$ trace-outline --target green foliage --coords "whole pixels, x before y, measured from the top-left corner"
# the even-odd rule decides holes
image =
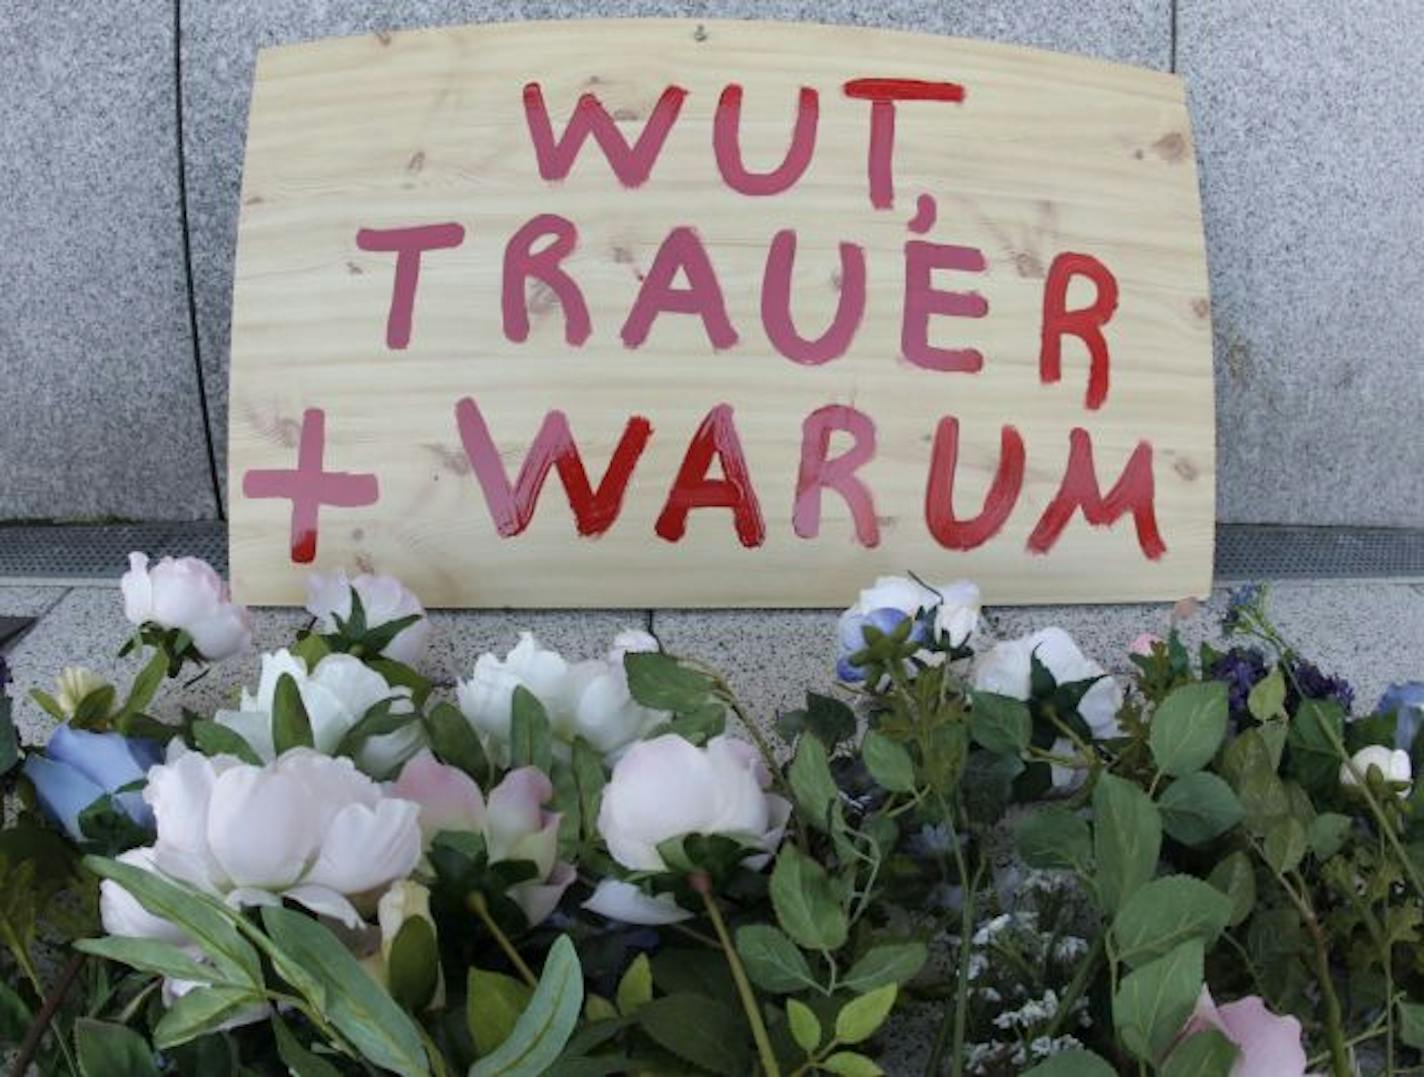
[[[476,1050],[482,1056],[490,1055],[508,1039],[521,1015],[528,1007],[534,989],[522,981],[503,974],[470,967],[467,976],[466,1012],[469,1030]]]
[[[1123,978],[1113,999],[1114,1025],[1123,1044],[1135,1057],[1152,1064],[1164,1057],[1195,1005],[1203,982],[1203,945],[1200,938],[1191,938],[1161,957],[1136,969]]]
[[[658,1045],[703,1071],[733,1077],[742,1077],[749,1072],[750,1051],[744,1026],[734,1011],[718,1002],[701,995],[678,993],[656,999],[641,1008],[637,1013],[638,1024]]]
[[[1210,771],[1198,771],[1172,782],[1158,800],[1164,831],[1176,840],[1190,846],[1205,845],[1225,833],[1240,822],[1244,816],[1244,810],[1239,799],[1225,780]]]
[[[987,692],[973,692],[970,716],[970,735],[977,744],[995,754],[1016,756],[1028,748],[1032,730],[1032,721],[1028,706],[1020,700]]]
[[[1024,1077],[1116,1077],[1116,1070],[1099,1056],[1084,1050],[1068,1050],[1055,1055],[1025,1072]]]
[[[1078,815],[1063,808],[1050,806],[1038,809],[1023,816],[1016,825],[1015,840],[1019,854],[1032,868],[1087,871],[1092,859],[1093,839],[1088,823]]]
[[[777,857],[770,882],[770,895],[780,927],[799,945],[812,950],[836,950],[846,942],[849,921],[824,868],[808,857],[792,844],[783,846]]]
[[[1160,770],[1176,778],[1200,771],[1214,756],[1224,737],[1228,716],[1227,690],[1225,683],[1212,681],[1187,684],[1172,691],[1157,707],[1150,724],[1149,742],[1154,760]]]
[[[768,924],[748,924],[737,929],[735,939],[738,954],[750,979],[763,990],[776,994],[785,994],[817,986],[817,982],[804,955],[784,932]]]
[[[81,1018],[75,1022],[74,1039],[79,1066],[83,1077],[158,1077],[159,1071],[154,1061],[154,1051],[138,1033],[122,1025],[88,1018]]]
[[[836,1018],[835,1035],[838,1042],[844,1044],[858,1044],[868,1039],[877,1032],[888,1016],[894,1004],[898,990],[896,984],[890,983],[852,999],[842,1007]]]
[[[1194,1033],[1174,1047],[1161,1068],[1162,1077],[1229,1077],[1239,1052],[1235,1045],[1220,1032],[1213,1029]]]
[[[1195,939],[1208,949],[1228,924],[1232,911],[1230,899],[1208,884],[1189,875],[1174,875],[1156,879],[1143,886],[1129,897],[1113,921],[1111,931],[1115,958],[1135,968],[1162,957],[1184,942]]]
[[[862,758],[870,774],[880,786],[890,792],[899,793],[913,792],[915,785],[915,769],[913,759],[905,747],[882,734],[872,730],[866,734],[861,746]]]
[[[310,720],[295,680],[291,675],[283,673],[279,678],[275,689],[272,716],[272,732],[275,751],[279,755],[293,748],[301,747],[312,748],[314,743]]]
[[[1161,845],[1162,827],[1157,808],[1140,788],[1114,775],[1101,775],[1094,791],[1093,804],[1095,814],[1094,849],[1097,868],[1096,880],[1100,902],[1105,912],[1114,913],[1154,874]]]
[[[511,721],[509,743],[511,768],[534,766],[546,772],[552,767],[552,732],[547,713],[542,703],[526,688],[521,685],[514,688],[511,704]]]
[[[499,1046],[470,1068],[470,1077],[523,1077],[544,1072],[559,1056],[568,1042],[577,1023],[584,997],[583,972],[573,944],[567,936],[559,936],[550,949],[541,975],[526,1007]]]

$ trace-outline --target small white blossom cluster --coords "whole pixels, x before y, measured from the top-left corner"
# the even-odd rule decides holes
[[[1031,871],[1023,873],[1011,908],[979,921],[971,937],[967,971],[973,1003],[971,1044],[967,1047],[967,1072],[985,1077],[1019,1073],[1054,1054],[1082,1046],[1074,1033],[1091,1026],[1086,997],[1066,1001],[1063,991],[1089,950],[1088,942],[1074,931],[1078,899],[1072,880],[1061,873]]]

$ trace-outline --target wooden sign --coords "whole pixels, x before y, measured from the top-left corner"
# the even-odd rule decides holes
[[[1209,589],[1214,535],[1214,431],[1210,308],[1192,139],[1179,78],[1093,60],[934,36],[796,24],[637,20],[527,23],[396,33],[265,50],[256,65],[239,229],[231,369],[231,563],[236,594],[252,604],[300,602],[312,566],[394,572],[433,606],[842,606],[875,573],[911,570],[930,581],[973,577],[993,603],[1173,599]]]

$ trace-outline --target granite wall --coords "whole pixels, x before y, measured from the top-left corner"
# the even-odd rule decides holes
[[[231,270],[247,98],[255,50],[264,45],[379,29],[480,21],[611,15],[778,18],[883,26],[1016,42],[1178,71],[1187,78],[1197,134],[1215,302],[1221,516],[1225,521],[1424,525],[1424,438],[1415,433],[1424,345],[1424,154],[1416,111],[1424,93],[1424,23],[1415,0],[1353,0],[1348,5],[1271,0],[797,0],[506,2],[463,0],[68,0],[64,3],[0,0],[0,443],[0,518],[210,518],[221,513]]]

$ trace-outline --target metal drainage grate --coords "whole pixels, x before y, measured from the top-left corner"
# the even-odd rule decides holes
[[[1215,565],[1217,581],[1235,582],[1259,579],[1389,579],[1424,580],[1424,530],[1316,527],[1230,524],[1218,526]],[[126,568],[128,551],[141,549],[156,558],[164,555],[201,557],[225,575],[227,570],[226,527],[221,521],[100,525],[0,525],[0,579],[69,582],[115,581]]]
[[[206,560],[225,576],[227,569],[227,531],[220,520],[170,523],[85,525],[26,525],[0,526],[0,578],[19,578],[35,581],[116,581],[127,568],[128,552],[140,549],[156,559],[162,556],[194,556]]]

